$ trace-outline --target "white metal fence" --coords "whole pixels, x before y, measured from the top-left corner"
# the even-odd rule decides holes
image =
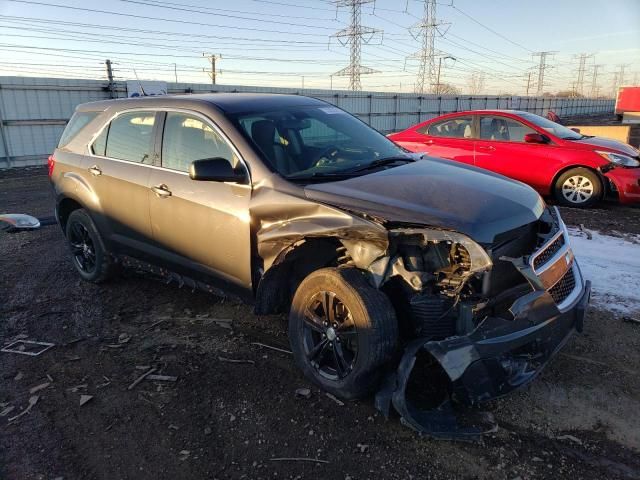
[[[604,113],[613,113],[614,100],[604,99],[535,97],[463,96],[375,92],[359,92],[328,90],[258,87],[180,83],[169,83],[169,93],[243,92],[283,93],[307,95],[321,99],[347,110],[383,133],[397,131],[444,113],[473,109],[511,109],[524,110],[543,115],[553,109],[561,118],[577,115]],[[98,100],[126,96],[126,82],[116,82],[110,90],[107,81],[49,78],[13,77],[0,77],[0,168],[43,164],[54,149],[65,125],[78,104]]]

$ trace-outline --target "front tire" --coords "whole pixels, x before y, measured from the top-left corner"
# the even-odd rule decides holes
[[[577,208],[587,208],[592,206],[599,202],[603,195],[603,188],[601,180],[595,172],[586,168],[579,167],[568,170],[558,177],[554,186],[554,194],[558,202],[562,205]]]
[[[72,258],[72,262],[76,270],[84,280],[94,283],[101,283],[113,277],[117,271],[117,266],[114,262],[112,257],[105,247],[102,239],[93,221],[84,209],[77,209],[72,212],[67,219],[65,231]]]
[[[325,268],[313,272],[302,281],[294,296],[289,316],[289,338],[295,361],[307,378],[334,395],[347,399],[362,397],[372,392],[379,382],[381,367],[390,360],[396,350],[398,341],[398,326],[393,307],[386,295],[371,286],[361,271],[353,268],[338,269],[334,268]]]

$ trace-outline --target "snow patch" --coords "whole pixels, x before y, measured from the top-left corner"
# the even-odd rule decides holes
[[[614,237],[593,231],[586,232],[577,229],[569,228],[570,241],[584,278],[592,281],[592,303],[606,309],[625,315],[640,312],[640,236],[629,236],[625,238]]]

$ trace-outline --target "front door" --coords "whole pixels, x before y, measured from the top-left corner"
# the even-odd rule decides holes
[[[479,137],[475,143],[475,162],[476,166],[489,170],[526,183],[541,192],[548,190],[548,180],[545,176],[544,163],[548,161],[548,146],[544,144],[524,143],[524,135],[538,132],[514,119],[495,115],[480,115],[479,120]]]
[[[200,159],[220,157],[227,159],[235,168],[241,160],[229,143],[209,121],[198,115],[178,112],[167,112],[163,130],[161,150],[161,168],[154,169],[150,176],[148,194],[150,205],[151,226],[155,242],[163,251],[162,257],[170,263],[189,269],[209,273],[244,288],[251,288],[251,254],[249,204],[252,186],[210,181],[193,181],[188,173],[191,162]]]

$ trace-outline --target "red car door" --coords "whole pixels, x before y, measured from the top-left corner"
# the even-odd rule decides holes
[[[549,148],[546,144],[524,143],[524,135],[531,133],[539,133],[530,127],[512,118],[496,115],[478,115],[478,125],[479,135],[475,142],[475,165],[480,167],[526,183],[542,193],[548,192],[548,181],[545,165],[548,161],[549,155]]]
[[[469,115],[450,118],[423,126],[414,130],[403,131],[397,142],[409,150],[416,152],[424,152],[431,156],[449,159],[473,165],[474,161],[473,116]]]

